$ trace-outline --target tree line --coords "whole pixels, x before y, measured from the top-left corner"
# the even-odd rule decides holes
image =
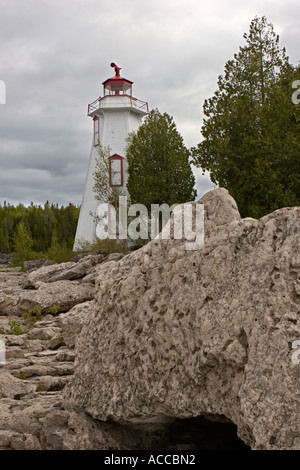
[[[65,259],[71,256],[80,208],[72,204],[65,206],[60,206],[51,204],[47,201],[44,206],[31,204],[27,207],[20,203],[16,206],[4,203],[0,205],[0,253],[14,253],[17,262],[21,262],[29,258],[33,259],[39,257],[48,257],[52,254],[52,259],[56,257]]]

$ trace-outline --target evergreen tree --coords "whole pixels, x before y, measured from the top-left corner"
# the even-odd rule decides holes
[[[203,109],[205,117],[202,129],[203,140],[192,151],[194,164],[209,172],[213,182],[227,188],[236,201],[243,216],[259,217],[283,205],[299,203],[299,166],[296,162],[299,161],[299,123],[295,119],[296,107],[291,101],[292,89],[292,82],[298,72],[289,62],[284,49],[279,47],[279,36],[275,34],[273,26],[264,18],[256,18],[250,24],[249,34],[244,34],[245,44],[233,58],[226,63],[224,75],[218,78],[218,89],[212,98],[205,100]],[[287,161],[293,167],[287,168]]]
[[[195,179],[190,166],[188,149],[184,145],[183,139],[178,132],[172,117],[165,113],[161,114],[158,109],[154,109],[147,116],[137,132],[129,134],[127,151],[128,177],[127,187],[132,204],[139,203],[145,205],[149,211],[151,204],[166,204],[170,206],[194,200],[196,196]]]
[[[23,222],[19,222],[16,232],[14,236],[14,262],[18,264],[22,263],[26,260],[31,258],[32,252],[31,247],[32,249],[33,242],[30,231]]]
[[[9,243],[7,226],[6,221],[5,214],[2,210],[0,213],[0,252],[3,253],[8,253],[9,251]]]

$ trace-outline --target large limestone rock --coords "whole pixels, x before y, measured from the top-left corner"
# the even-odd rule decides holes
[[[23,283],[23,289],[36,289],[43,283],[47,282],[52,277],[68,269],[73,268],[77,264],[71,261],[66,263],[55,264],[48,266],[43,266],[29,273],[26,277]]]
[[[87,283],[91,282],[94,283],[97,273],[98,264],[117,260],[124,256],[122,253],[115,253],[105,256],[102,254],[93,253],[95,254],[86,255],[82,257],[80,255],[78,260],[57,264],[50,263],[46,265],[38,266],[27,274],[22,284],[23,289],[38,289],[41,284],[46,283],[52,283],[60,281],[70,281],[79,280]]]
[[[35,270],[40,268],[44,266],[48,266],[56,264],[56,262],[54,261],[41,258],[42,259],[34,260],[29,260],[24,262],[24,268],[26,272],[34,271]]]
[[[0,396],[3,397],[13,398],[22,396],[36,390],[36,387],[32,384],[25,380],[19,380],[12,375],[8,372],[0,370]]]
[[[54,282],[62,280],[75,280],[80,279],[94,271],[95,267],[98,263],[102,261],[104,257],[102,254],[94,255],[89,255],[79,260],[73,267],[65,269],[57,274],[49,278],[47,282]]]
[[[184,240],[154,240],[142,248],[116,262],[101,265],[96,283],[95,299],[76,343],[75,373],[65,391],[64,406],[74,412],[85,413],[97,420],[112,421],[133,426],[139,423],[159,423],[171,418],[190,418],[202,415],[226,417],[237,425],[239,437],[254,449],[300,449],[300,385],[299,364],[293,360],[293,342],[300,339],[300,208],[283,208],[259,220],[241,219],[235,202],[223,188],[208,193],[198,202],[205,205],[205,236],[203,249],[188,252]]]
[[[16,310],[16,299],[11,295],[6,295],[5,293],[1,292],[0,293],[0,315],[13,315]]]
[[[82,284],[77,281],[58,281],[51,283],[40,283],[38,290],[25,290],[20,293],[17,306],[20,314],[27,310],[39,309],[43,313],[49,313],[54,308],[56,313],[61,312],[65,312],[69,310],[77,304],[93,299],[94,295],[94,285],[87,283]]]
[[[9,316],[16,314],[17,310],[17,305],[19,293],[22,291],[22,285],[24,281],[25,273],[22,273],[19,267],[9,267],[5,265],[0,265],[0,315],[4,315]]]
[[[87,316],[90,313],[91,309],[92,300],[76,305],[69,311],[59,318],[59,324],[62,329],[64,341],[68,348],[73,349],[75,345],[76,339],[80,333]]]

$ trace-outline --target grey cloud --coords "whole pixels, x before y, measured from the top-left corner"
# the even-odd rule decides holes
[[[71,202],[80,204],[88,164],[92,135],[92,122],[86,115],[88,104],[102,94],[102,82],[114,74],[109,65],[113,60],[120,65],[124,76],[134,81],[133,92],[135,96],[173,116],[179,131],[189,147],[195,145],[201,140],[202,108],[204,100],[214,93],[218,77],[223,71],[224,65],[243,42],[242,36],[254,16],[265,14],[273,24],[294,63],[298,61],[298,20],[300,11],[298,1],[252,0],[248,2],[215,0],[208,2],[193,0],[167,2],[159,0],[144,2],[137,0],[107,2],[96,0],[46,0],[42,2],[35,0],[9,2],[0,0],[1,18],[0,79],[5,81],[7,90],[7,105],[0,105],[0,200],[51,202],[63,204]],[[201,170],[194,169],[199,195],[212,187],[209,177],[201,175]]]

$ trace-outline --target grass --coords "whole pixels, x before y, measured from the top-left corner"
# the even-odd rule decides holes
[[[12,318],[9,322],[9,324],[11,331],[13,335],[22,335],[26,333],[26,332],[20,324],[19,322],[13,319]]]
[[[22,316],[25,319],[29,319],[34,322],[35,322],[41,319],[42,315],[42,314],[41,310],[37,307],[31,309],[28,307],[26,308],[25,308],[23,313]]]
[[[54,315],[58,314],[60,310],[60,306],[58,305],[54,305],[49,309],[48,313]]]
[[[24,372],[23,372],[17,376],[18,379],[25,380],[28,378],[27,374]]]
[[[37,386],[36,391],[37,392],[42,392],[46,391],[46,388],[44,384],[42,383],[41,383]]]

